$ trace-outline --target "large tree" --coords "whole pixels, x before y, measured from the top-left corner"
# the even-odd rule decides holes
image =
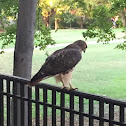
[[[16,76],[24,77],[25,78],[30,79],[31,77],[32,58],[33,52],[34,46],[33,48],[34,35],[36,20],[36,10],[37,0],[19,0],[19,8],[18,15],[17,26],[16,41],[14,55],[14,65],[13,74]],[[25,122],[24,126],[28,126],[28,105],[26,101],[25,103]],[[19,100],[17,108],[18,110],[18,118],[17,116],[18,122],[17,120],[18,124],[16,125],[20,126],[19,119],[20,121],[20,102]],[[21,85],[16,85],[16,87],[14,87],[14,90],[17,90],[17,94],[21,93],[20,92],[19,87]],[[24,88],[25,97],[27,97],[27,87]]]
[[[14,75],[30,79],[31,77],[31,68],[32,64],[33,46],[34,36],[36,17],[36,10],[37,0],[20,0],[19,3],[19,8],[18,17],[17,28],[16,41],[14,55],[14,68],[13,73]]]

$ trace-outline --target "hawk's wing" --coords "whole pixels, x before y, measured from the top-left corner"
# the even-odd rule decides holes
[[[43,65],[37,74],[31,79],[31,84],[29,85],[32,85],[32,83],[37,82],[39,82],[36,80],[44,79],[44,78],[56,75],[60,73],[66,73],[74,67],[75,67],[76,64],[80,61],[82,57],[80,51],[79,51],[75,49],[62,49],[55,51],[53,54],[48,57]]]
[[[61,73],[65,73],[70,70],[80,61],[82,57],[80,52],[78,50],[74,49],[60,49],[62,50],[58,50],[55,52],[45,60],[47,61],[45,62],[40,70],[41,71],[42,71],[48,76],[56,75],[57,74]]]

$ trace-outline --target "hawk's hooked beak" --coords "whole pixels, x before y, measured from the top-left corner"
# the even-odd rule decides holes
[[[85,48],[84,53],[86,52],[87,46],[86,44]]]
[[[86,49],[82,51],[85,53],[86,51]]]

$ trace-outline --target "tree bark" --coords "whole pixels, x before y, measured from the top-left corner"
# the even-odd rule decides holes
[[[126,12],[124,11],[122,11],[122,18],[123,26],[126,27]]]
[[[31,74],[32,60],[33,51],[34,47],[33,48],[34,35],[36,20],[36,10],[37,0],[19,0],[19,10],[18,15],[17,28],[16,41],[14,55],[14,62],[13,75],[29,79],[31,78]],[[25,107],[24,114],[24,126],[28,126],[28,102],[25,101],[24,104],[25,104],[24,109]],[[20,107],[21,101],[19,100],[17,100],[17,120],[18,126],[21,126],[20,113],[21,112]],[[20,95],[20,86],[18,83],[14,88],[13,90],[15,90],[17,95]],[[28,97],[28,88],[26,85],[23,90],[24,90],[24,96],[27,97]],[[13,105],[15,104],[13,100],[12,101],[12,115],[13,113],[13,109],[14,109]],[[15,117],[13,116],[12,116],[13,118]],[[13,126],[13,124],[11,125]]]
[[[36,10],[37,0],[20,0],[19,3],[19,9],[18,16],[17,29],[16,42],[14,54],[14,62],[13,75],[26,78],[29,79],[31,78],[31,72],[32,62],[33,48],[34,34],[36,19]]]
[[[59,27],[58,24],[58,20],[59,19],[55,18],[55,31],[57,31]]]
[[[80,17],[80,28],[83,29],[83,17]]]

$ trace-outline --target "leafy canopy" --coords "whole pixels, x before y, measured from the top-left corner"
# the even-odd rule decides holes
[[[2,49],[3,49],[8,45],[12,43],[15,43],[16,39],[17,22],[18,5],[18,0],[8,0],[4,1],[5,0],[1,1],[0,2],[0,19],[2,22],[1,28],[5,30],[6,31],[0,34],[0,39],[2,42]],[[53,39],[52,41],[50,30],[50,29],[45,27],[42,23],[42,20],[39,24],[39,29],[40,30],[36,29],[35,34],[35,43],[34,43],[36,47],[40,47],[40,49],[45,49],[47,45],[51,44],[51,45],[55,43]],[[5,51],[1,51],[2,54]],[[40,18],[42,17],[37,17]]]
[[[98,42],[105,42],[105,43],[115,38],[115,34],[113,32],[111,28],[112,27],[112,23],[111,19],[112,15],[109,11],[109,7],[108,9],[107,7],[102,5],[103,6],[100,6],[96,7],[93,11],[93,23],[88,25],[90,26],[89,27],[87,31],[85,32],[83,32],[83,36],[86,40],[88,38],[93,38],[98,37]]]

